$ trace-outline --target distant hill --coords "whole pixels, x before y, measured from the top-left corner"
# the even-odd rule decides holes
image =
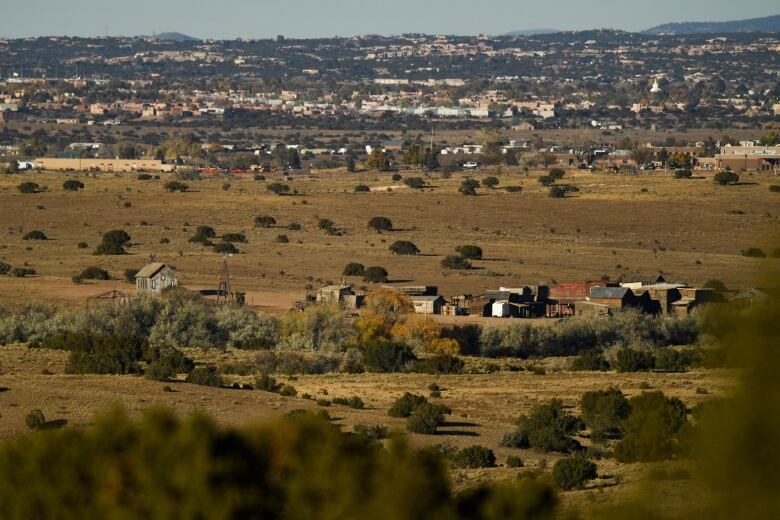
[[[152,39],[168,41],[181,42],[189,42],[200,41],[199,39],[188,35],[177,32],[163,32],[155,35],[151,37]]]
[[[549,34],[553,34],[561,32],[560,30],[556,29],[543,29],[534,29],[520,30],[508,32],[502,35],[505,36],[529,36]]]
[[[697,34],[722,33],[737,33],[760,32],[773,33],[780,32],[780,15],[737,21],[715,22],[693,22],[673,23],[656,26],[643,32],[645,34],[651,34],[655,35],[666,34],[676,35]]]

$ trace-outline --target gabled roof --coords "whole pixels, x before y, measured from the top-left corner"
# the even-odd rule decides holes
[[[136,274],[136,278],[150,278],[157,274],[161,270],[167,267],[167,265],[163,263],[157,262],[153,262],[148,264],[143,268]]]
[[[622,287],[592,287],[590,293],[590,297],[600,299],[614,299],[616,298],[621,299],[626,296],[627,293],[632,293],[631,289]]]

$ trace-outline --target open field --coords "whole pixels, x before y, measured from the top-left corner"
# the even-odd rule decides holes
[[[516,417],[529,411],[533,404],[560,397],[576,414],[582,392],[616,386],[630,397],[650,387],[682,399],[689,408],[708,399],[729,394],[735,383],[734,374],[727,371],[696,371],[672,374],[650,373],[640,374],[547,372],[544,376],[526,371],[438,376],[419,374],[374,374],[279,377],[280,381],[293,385],[299,392],[299,397],[287,397],[260,391],[218,389],[182,383],[169,383],[174,392],[162,391],[166,384],[132,376],[65,375],[64,368],[67,353],[16,346],[0,347],[0,438],[13,438],[27,433],[23,418],[32,408],[41,408],[48,420],[65,421],[71,426],[88,425],[96,414],[118,403],[134,416],[151,407],[166,406],[183,415],[195,412],[205,413],[225,424],[237,425],[272,419],[295,409],[317,409],[315,402],[300,398],[304,392],[318,398],[360,396],[367,408],[361,411],[335,405],[326,408],[336,423],[349,432],[355,424],[381,424],[397,430],[404,430],[405,420],[391,418],[386,413],[392,401],[407,391],[427,395],[430,382],[437,382],[442,389],[442,398],[432,400],[451,406],[453,413],[436,437],[407,434],[412,444],[418,446],[444,443],[459,447],[481,444],[495,450],[500,467],[477,470],[453,470],[452,480],[458,488],[487,479],[499,479],[551,465],[561,455],[503,448],[498,445],[502,435],[512,430]],[[574,505],[610,503],[626,496],[643,484],[648,465],[620,465],[611,458],[598,461],[600,478],[585,490],[565,494],[565,503]],[[224,363],[251,359],[255,353],[235,351],[205,353],[190,348],[187,353],[202,361]],[[664,492],[672,498],[663,505],[671,510],[685,498],[689,483],[666,483]],[[525,468],[515,469],[502,466],[509,454],[519,455],[525,463]],[[227,376],[230,381],[253,382],[252,376]],[[545,360],[552,370],[556,360]],[[664,468],[677,463],[663,463]]]
[[[740,250],[756,246],[770,252],[775,246],[768,237],[777,236],[780,197],[767,188],[780,180],[769,174],[745,174],[742,186],[716,187],[710,179],[676,180],[661,173],[635,177],[585,173],[568,174],[566,181],[582,191],[565,199],[552,199],[536,180],[538,173],[504,172],[498,190],[483,190],[474,198],[457,193],[462,173],[445,179],[435,175],[428,179],[429,187],[417,192],[406,187],[368,193],[352,193],[359,182],[374,187],[398,186],[387,173],[298,175],[288,183],[298,194],[278,197],[265,190],[269,181],[259,182],[248,176],[189,181],[191,193],[166,193],[163,180],[139,181],[134,174],[38,173],[0,177],[0,260],[15,266],[30,265],[39,275],[31,278],[2,278],[1,304],[33,300],[74,303],[111,288],[132,289],[120,281],[75,285],[70,279],[87,266],[98,265],[121,281],[125,268],[141,268],[151,255],[177,268],[180,283],[191,288],[216,288],[222,256],[188,240],[198,225],[211,225],[219,233],[244,232],[249,244],[238,244],[241,253],[230,260],[233,288],[248,292],[248,304],[280,312],[305,295],[306,287],[339,279],[344,265],[351,261],[387,267],[392,281],[438,285],[442,294],[476,293],[489,288],[546,282],[641,276],[663,271],[669,278],[698,284],[717,277],[733,288],[751,286],[752,275],[774,259],[751,259],[740,256]],[[476,270],[455,272],[442,270],[438,262],[460,244],[478,244],[485,250],[485,260],[475,262]],[[97,257],[92,254],[103,232],[116,228],[126,229],[134,239],[129,256]],[[423,254],[415,257],[394,257],[386,248],[399,239],[414,241]],[[367,220],[378,215],[389,217],[397,230],[380,234],[366,228]],[[15,186],[29,180],[49,188],[46,193],[20,194]],[[331,218],[344,236],[332,236],[317,227],[318,218]],[[61,189],[65,178],[80,178],[87,189],[72,194]],[[254,227],[255,216],[274,215],[278,225],[267,230]],[[49,241],[23,241],[22,235],[33,229],[44,231]],[[523,193],[506,193],[504,186],[523,186]],[[287,245],[275,242],[280,233],[290,237]],[[285,229],[292,223],[301,224],[301,231]],[[478,179],[492,173],[488,170],[474,174]],[[79,249],[77,243],[86,242],[89,248]]]

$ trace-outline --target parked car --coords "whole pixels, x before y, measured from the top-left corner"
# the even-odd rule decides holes
[[[479,163],[473,161],[469,161],[462,164],[462,168],[464,169],[471,170],[476,169],[479,167]]]

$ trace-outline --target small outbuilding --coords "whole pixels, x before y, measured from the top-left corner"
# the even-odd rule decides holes
[[[139,293],[156,294],[160,294],[162,290],[177,286],[177,279],[175,273],[170,267],[163,263],[157,262],[153,262],[148,264],[136,274],[136,288]]]

